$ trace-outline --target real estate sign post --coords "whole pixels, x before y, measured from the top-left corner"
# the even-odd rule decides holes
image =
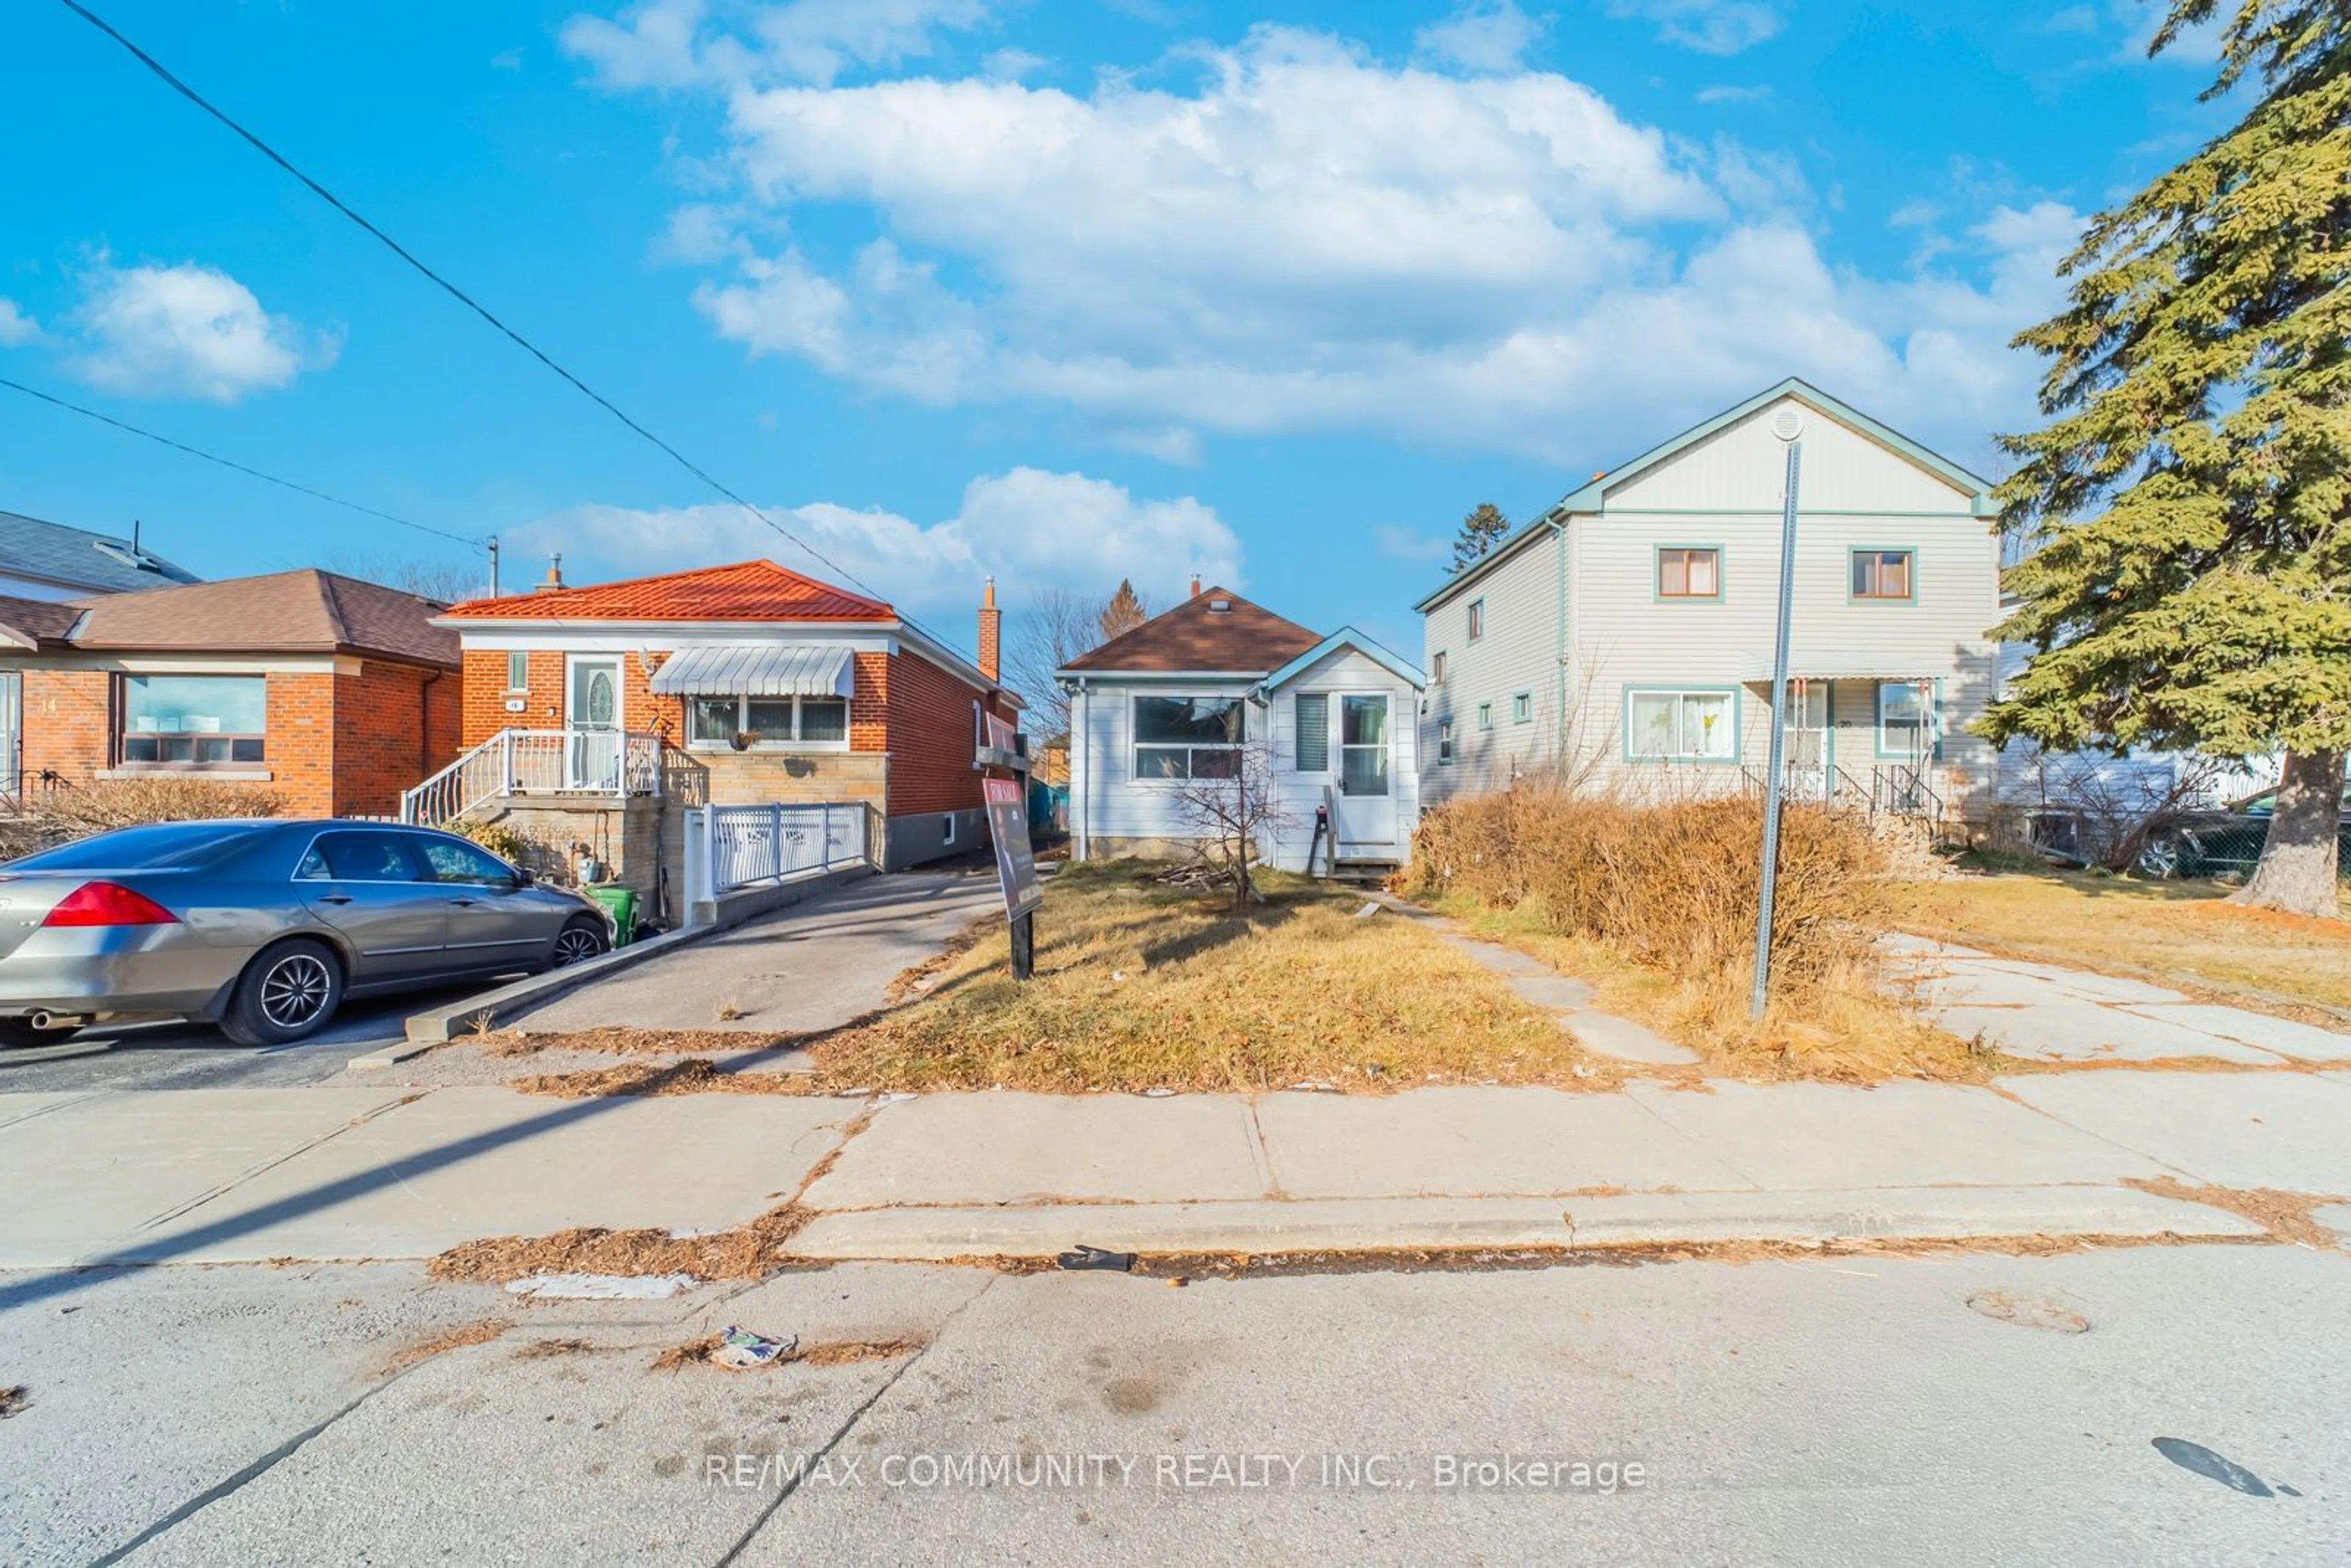
[[[1025,779],[1016,771],[1009,777],[989,776],[983,780],[983,792],[992,842],[1009,924],[1012,970],[1015,979],[1026,980],[1032,975],[1034,945],[1033,915],[1042,899],[1027,826]],[[1012,724],[992,715],[987,718],[988,746],[983,758],[991,766],[1017,766],[1017,738]],[[999,758],[1014,758],[1012,765],[1000,762]]]

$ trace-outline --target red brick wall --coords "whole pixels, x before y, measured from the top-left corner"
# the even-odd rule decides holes
[[[561,728],[563,722],[565,656],[559,652],[532,652],[527,655],[528,674],[525,712],[510,713],[506,709],[507,657],[504,650],[467,650],[463,655],[461,747],[469,747],[506,728]]]
[[[107,765],[110,755],[111,676],[104,671],[26,669],[23,673],[23,768],[28,779],[49,768],[75,785],[84,783]]]
[[[453,760],[457,751],[459,678],[452,672],[433,680],[433,673],[409,666],[368,661],[358,676],[338,676],[334,696],[333,809],[334,814],[388,815],[397,812],[401,792]]]
[[[888,656],[887,704],[890,763],[886,815],[896,816],[980,808],[982,775],[974,768],[975,737],[972,707],[985,694],[925,660],[908,653]]]
[[[265,753],[266,768],[274,779],[269,787],[282,799],[287,814],[299,816],[327,816],[334,813],[333,767],[337,676],[331,674],[272,674],[267,676],[267,727]]]

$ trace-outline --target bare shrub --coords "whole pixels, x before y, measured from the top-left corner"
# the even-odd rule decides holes
[[[264,818],[280,815],[285,801],[273,792],[246,784],[208,779],[193,775],[159,774],[144,778],[94,781],[86,785],[51,789],[27,797],[23,814],[0,820],[0,860],[12,859],[102,832],[153,822],[228,818]]]
[[[1423,815],[1414,860],[1420,890],[1507,908],[1538,900],[1554,934],[1600,940],[1646,965],[1683,978],[1711,980],[1726,973],[1743,975],[1753,959],[1763,803],[1752,797],[1719,797],[1642,807],[1531,782],[1504,792],[1452,802]],[[1891,894],[1882,879],[1884,851],[1859,820],[1809,805],[1791,805],[1783,817],[1772,936],[1775,975],[1794,986],[1817,985],[1871,967],[1874,939],[1892,925]]]

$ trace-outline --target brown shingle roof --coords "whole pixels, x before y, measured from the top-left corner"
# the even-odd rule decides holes
[[[433,601],[363,580],[308,569],[75,601],[75,609],[89,612],[70,641],[76,648],[106,651],[358,653],[455,669],[461,664],[457,634],[430,622],[442,607]]]
[[[31,647],[62,638],[82,613],[76,605],[0,595],[0,646]]]
[[[1181,673],[1189,671],[1268,673],[1321,643],[1322,636],[1278,616],[1221,588],[1212,588],[1068,663],[1067,669],[1082,672]]]

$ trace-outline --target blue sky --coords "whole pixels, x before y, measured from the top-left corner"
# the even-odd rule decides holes
[[[1100,593],[1127,574],[1161,603],[1196,569],[1317,628],[1351,622],[1405,648],[1458,517],[1486,498],[1524,519],[1581,481],[1786,374],[1801,374],[1966,463],[1994,468],[1991,434],[2031,423],[2035,367],[2003,345],[2061,298],[2052,271],[2086,215],[2179,159],[2219,126],[2199,55],[2146,61],[2147,6],[1812,0],[1579,0],[1579,4],[1183,4],[1176,0],[661,0],[635,5],[103,0],[99,12],[616,401],[885,595],[958,634],[984,572],[997,573],[1012,612],[1047,587]],[[0,374],[435,528],[506,539],[510,582],[559,549],[574,581],[760,555],[820,570],[625,433],[49,0],[26,0],[0,27]],[[0,391],[0,507],[146,538],[205,576],[323,564],[464,560],[463,549],[256,484]]]

